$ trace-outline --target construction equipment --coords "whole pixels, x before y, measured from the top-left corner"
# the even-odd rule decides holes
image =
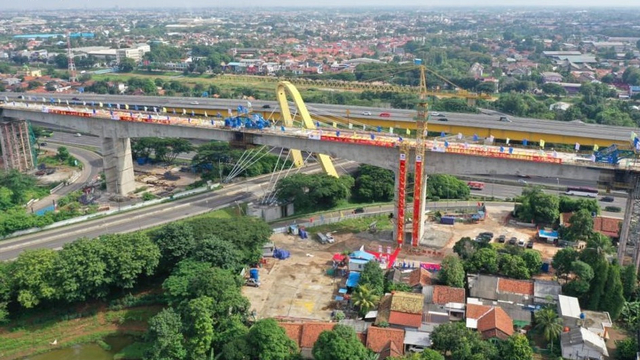
[[[414,193],[413,204],[413,218],[412,247],[418,246],[423,232],[423,220],[424,206],[423,202],[424,194],[423,196],[425,182],[423,178],[423,162],[425,150],[425,142],[427,134],[427,123],[429,118],[428,109],[426,83],[425,67],[421,65],[421,60],[416,59],[416,64],[420,66],[420,96],[417,108],[417,114],[416,118],[417,126],[416,138],[415,161]]]

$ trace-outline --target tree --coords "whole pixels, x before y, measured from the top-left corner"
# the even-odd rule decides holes
[[[440,325],[431,333],[432,349],[444,354],[450,354],[450,359],[463,360],[475,360],[494,359],[497,354],[497,349],[492,343],[483,341],[478,332],[472,329],[466,328],[465,324],[461,322],[453,322]]]
[[[380,298],[380,296],[375,293],[366,285],[358,285],[358,286],[352,296],[353,304],[360,308],[360,314],[363,316],[367,314],[369,310],[370,310],[376,306]]]
[[[490,274],[494,274],[498,272],[498,254],[495,248],[490,247],[477,250],[473,255],[469,261],[465,262],[465,269],[469,272],[480,272]]]
[[[539,273],[543,264],[542,259],[540,252],[534,250],[530,250],[526,249],[521,255],[522,261],[523,259],[525,263],[530,275],[534,275]]]
[[[286,360],[299,351],[296,343],[288,337],[284,329],[273,319],[261,319],[254,324],[250,329],[247,337],[247,341],[252,350],[253,358],[261,360]]]
[[[375,295],[379,296],[383,295],[384,287],[384,273],[377,262],[371,261],[366,263],[361,273],[360,277],[359,284],[365,286]]]
[[[552,259],[552,265],[556,272],[559,277],[565,274],[565,281],[567,276],[571,271],[573,262],[578,259],[578,252],[573,248],[563,248],[554,255]]]
[[[510,278],[522,279],[526,279],[530,278],[529,270],[527,264],[520,256],[508,254],[501,254],[498,262],[499,266],[499,270],[500,274]]]
[[[514,334],[505,341],[502,345],[500,353],[501,353],[501,358],[505,359],[516,360],[533,360],[533,350],[529,344],[528,340],[524,335],[518,334]]]
[[[460,288],[464,287],[465,273],[464,268],[461,262],[457,256],[449,255],[443,259],[441,265],[441,269],[439,273],[439,280],[448,286],[456,287]]]
[[[326,174],[294,174],[278,181],[276,188],[276,195],[279,200],[286,203],[292,201],[296,209],[304,210],[330,208],[335,207],[340,201],[345,200],[350,196],[350,190],[353,186],[354,180],[349,176],[342,176],[338,178],[333,177]]]
[[[453,176],[446,174],[432,174],[427,181],[427,198],[450,199],[467,199],[470,194],[470,190],[466,183]]]
[[[519,219],[527,222],[532,221],[538,223],[545,223],[550,224],[556,221],[559,215],[559,198],[555,195],[549,194],[545,194],[540,187],[527,187],[523,189],[521,199],[521,205],[517,210],[517,215]]]
[[[355,177],[353,196],[360,201],[367,202],[378,202],[391,201],[394,196],[394,175],[393,171],[369,165],[364,164],[359,167]]]
[[[444,360],[444,358],[441,354],[434,350],[426,348],[420,355],[420,359],[423,360]]]
[[[235,245],[242,255],[242,264],[254,264],[258,262],[262,256],[262,246],[268,242],[273,231],[267,223],[260,219],[252,217],[234,217],[236,218],[222,219],[218,218],[214,219],[192,219],[185,222],[192,227],[194,234],[197,234],[196,241],[209,237],[217,237]]]
[[[318,339],[314,345],[312,351],[313,358],[316,360],[366,360],[369,352],[360,341],[357,337],[352,327],[337,324],[331,331],[324,331],[319,335]]]
[[[497,88],[496,89],[496,84],[492,82],[483,82],[476,86],[476,91],[480,93],[486,93],[488,94],[495,93]]]
[[[614,359],[619,360],[637,360],[638,346],[637,340],[635,336],[631,336],[625,339],[615,341],[616,349],[614,355]]]
[[[548,343],[552,350],[554,341],[559,337],[563,329],[562,324],[562,320],[558,316],[556,312],[551,308],[545,308],[536,312],[534,317],[535,321],[535,328],[542,332],[543,336]]]
[[[159,229],[152,232],[150,235],[151,240],[158,246],[161,256],[159,268],[166,271],[170,270],[177,263],[184,259],[194,251],[195,243],[193,229],[189,224],[182,222],[175,222],[164,225]]]
[[[131,72],[136,68],[136,64],[134,60],[130,58],[123,58],[118,66],[118,67],[119,72],[127,73]]]
[[[582,209],[572,215],[569,221],[571,225],[566,233],[565,238],[570,241],[585,240],[593,233],[593,228],[594,224],[592,215],[587,209]]]
[[[65,162],[69,159],[70,155],[70,154],[67,148],[62,146],[58,148],[58,151],[56,156],[61,162]]]
[[[196,360],[205,359],[211,345],[214,335],[213,323],[211,316],[211,310],[213,306],[213,299],[209,297],[204,296],[189,301],[184,312],[184,322],[186,329],[185,335],[187,340],[186,343],[186,349],[191,359]]]
[[[187,358],[187,352],[184,346],[184,338],[182,334],[182,321],[180,315],[171,308],[164,309],[155,316],[149,320],[149,327],[145,337],[147,341],[150,345],[145,356],[145,360],[179,360]]]
[[[9,272],[16,290],[18,303],[25,308],[33,308],[43,301],[54,299],[56,295],[56,290],[54,283],[53,275],[58,256],[56,251],[49,249],[25,250],[10,266]]]
[[[561,85],[554,83],[544,83],[546,84],[542,85],[542,89],[546,94],[561,97],[559,96],[564,96],[568,93],[567,92]]]
[[[605,287],[606,290],[603,295],[601,302],[599,306],[599,310],[610,312],[609,313],[612,319],[616,320],[619,316],[625,303],[625,299],[623,293],[623,287],[620,275],[620,265],[614,264],[609,267],[609,270],[607,280]]]
[[[106,264],[103,258],[104,248],[104,244],[98,240],[80,239],[71,243],[65,244],[59,255],[55,265],[55,281],[59,294],[59,298],[71,303],[96,298],[102,298],[108,294],[109,286],[111,285],[108,281]]]
[[[463,237],[458,241],[454,244],[453,249],[454,253],[458,254],[463,261],[469,260],[478,249],[478,242],[473,241],[470,237]]]
[[[584,296],[581,300],[581,303],[586,304],[585,308],[593,310],[597,310],[600,309],[600,304],[604,293],[610,267],[609,263],[602,254],[598,254],[594,251],[583,251],[581,254],[581,260],[591,265],[594,272],[594,276],[590,283],[589,291]]]
[[[568,295],[580,298],[588,291],[590,286],[590,282],[593,278],[594,274],[593,270],[590,265],[580,260],[577,260],[572,263],[571,267],[571,271],[575,274],[574,279],[563,287],[563,291],[565,291]]]
[[[145,233],[128,233],[126,234],[116,234],[104,235],[99,238],[99,241],[103,242],[105,251],[103,259],[106,265],[108,282],[114,286],[125,289],[133,288],[138,278],[143,275],[150,276],[154,273],[159,263],[160,257],[160,252],[156,244],[153,243]]]
[[[232,242],[221,240],[213,235],[198,242],[193,253],[193,258],[199,261],[208,262],[214,267],[233,270],[240,270],[244,265],[242,262],[242,254]]]
[[[636,269],[634,265],[628,265],[623,268],[621,276],[623,287],[623,295],[627,301],[631,301],[636,292],[637,288],[637,282],[638,282],[636,274]]]

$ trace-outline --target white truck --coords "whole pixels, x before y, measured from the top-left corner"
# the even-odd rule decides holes
[[[332,233],[321,234],[323,233],[317,233],[318,238],[321,244],[334,243],[335,241],[335,240],[331,234]]]

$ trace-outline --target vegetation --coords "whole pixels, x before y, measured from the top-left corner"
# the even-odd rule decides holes
[[[449,286],[461,288],[464,287],[465,279],[465,271],[462,263],[457,256],[449,255],[443,259],[441,265],[441,269],[439,272],[439,280],[446,285]]]
[[[194,147],[189,140],[180,138],[140,138],[132,140],[131,148],[133,157],[136,158],[151,158],[152,154],[156,162],[166,162],[171,163],[181,154],[190,152],[194,150]]]
[[[427,183],[427,197],[434,200],[445,199],[468,199],[470,195],[470,190],[466,183],[451,175],[443,174],[434,174],[429,176]]]
[[[276,188],[276,195],[279,201],[284,203],[293,202],[294,206],[297,211],[303,211],[334,208],[339,202],[349,198],[354,181],[352,177],[343,175],[339,179],[325,174],[294,174],[278,181]]]
[[[369,360],[370,352],[360,341],[351,327],[337,324],[331,331],[322,331],[313,347],[312,352],[314,359],[319,360]]]
[[[528,279],[533,275],[537,274],[541,271],[542,261],[540,253],[536,251],[513,246],[508,247],[499,252],[495,247],[490,244],[482,242],[474,241],[470,238],[464,237],[455,244],[453,249],[461,258],[464,269],[468,272],[476,273],[497,274],[518,279]]]
[[[516,215],[521,221],[528,222],[534,222],[540,224],[552,224],[558,219],[559,213],[559,200],[558,196],[544,193],[540,187],[525,187],[522,192],[522,196],[517,200],[522,204],[516,208]]]
[[[475,330],[467,328],[463,322],[452,322],[450,323],[442,324],[435,328],[431,335],[432,349],[438,351],[448,359],[463,360],[489,360],[498,358],[498,348],[491,342],[483,341],[479,333]]]
[[[545,308],[535,313],[535,328],[541,332],[544,338],[552,348],[556,339],[558,339],[562,331],[562,322],[555,310],[551,308]]]

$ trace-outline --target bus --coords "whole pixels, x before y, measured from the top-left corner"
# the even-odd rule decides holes
[[[581,196],[588,197],[596,198],[598,195],[598,189],[594,188],[584,187],[568,187],[566,192],[564,193],[567,195]]]
[[[486,185],[482,182],[471,181],[467,183],[467,184],[471,190],[483,190],[485,186]]]

